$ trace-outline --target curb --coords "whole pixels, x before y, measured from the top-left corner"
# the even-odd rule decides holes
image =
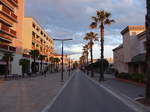
[[[103,85],[99,85],[101,84],[96,81],[85,75],[87,78],[88,79],[93,82],[93,83],[97,85],[101,88],[102,88],[109,93],[118,99],[123,103],[136,112],[150,112],[150,109],[147,107],[146,107],[143,105],[137,102],[136,102],[127,96],[116,90],[112,88],[107,86],[107,87]]]
[[[70,78],[70,79],[66,81],[66,82],[63,86],[59,91],[57,94],[48,104],[41,112],[48,112],[49,110],[53,105],[57,99],[66,87],[75,75],[75,73],[73,73],[73,74]]]

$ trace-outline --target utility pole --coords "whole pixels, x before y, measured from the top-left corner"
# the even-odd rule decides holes
[[[73,40],[71,38],[69,39],[52,39],[56,41],[61,41],[62,43],[62,55],[61,60],[62,58],[62,63],[60,64],[62,64],[61,77],[61,81],[63,81],[63,76],[64,68],[64,64],[63,60],[64,62],[63,58],[64,56],[63,49],[64,51],[64,47],[63,44],[64,46],[64,41],[66,41]]]

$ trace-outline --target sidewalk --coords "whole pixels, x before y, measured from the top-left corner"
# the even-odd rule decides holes
[[[101,82],[102,85],[106,87],[111,88],[120,92],[121,93],[122,93],[130,98],[134,100],[139,97],[143,97],[145,94],[145,88],[143,87],[128,83],[124,82],[121,81],[116,79],[112,74],[105,74],[105,80],[107,81]],[[98,82],[99,74],[95,74],[95,80],[97,80]]]
[[[145,96],[145,87],[144,87],[130,83],[121,81],[116,79],[112,74],[106,74],[104,75],[105,79],[106,80],[99,83],[98,82],[99,78],[99,74],[96,74],[95,72],[95,77],[92,79],[96,80],[97,84],[98,84],[107,91],[114,95],[115,96],[123,102],[135,109],[138,112],[150,112],[150,107],[148,106],[143,106],[145,105],[138,103],[140,102],[134,101],[137,99]]]
[[[55,73],[51,74],[48,74],[47,77],[41,76],[36,77],[32,78],[25,79],[0,82],[0,112],[41,112],[41,111],[53,98],[58,92],[64,84],[68,79],[68,73],[64,73],[64,82],[60,82],[60,73]]]

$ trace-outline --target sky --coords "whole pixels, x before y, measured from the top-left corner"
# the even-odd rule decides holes
[[[89,28],[89,26],[92,21],[91,16],[96,16],[96,10],[100,10],[102,9],[112,14],[111,18],[115,20],[115,24],[114,22],[111,26],[106,26],[105,29],[105,44],[104,49],[105,47],[104,54],[105,58],[109,58],[114,56],[112,50],[120,44],[122,43],[122,37],[120,33],[126,26],[131,25],[144,25],[145,22],[146,6],[145,0],[24,0],[26,1],[25,6],[25,16],[31,16],[35,18],[46,31],[53,38],[71,38],[74,40],[70,41],[66,41],[64,44],[64,53],[70,55],[72,59],[78,59],[80,55],[81,57],[83,45],[85,45],[87,42],[83,40],[84,37],[86,33],[91,31],[96,32],[99,34],[99,29],[97,29],[93,30]],[[100,56],[100,44],[99,42],[95,42],[94,47],[94,51],[93,52],[94,58],[99,58]],[[61,53],[61,43],[59,42],[55,42],[55,52],[60,53]]]

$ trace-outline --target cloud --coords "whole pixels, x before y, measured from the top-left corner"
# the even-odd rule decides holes
[[[110,26],[105,27],[105,52],[108,52],[104,55],[112,57],[112,53],[111,49],[115,46],[119,45],[122,41],[122,38],[120,32],[128,25],[144,25],[145,16],[146,12],[145,7],[146,7],[145,2],[147,1],[143,0],[35,0],[26,0],[26,16],[32,16],[38,20],[39,22],[53,38],[71,38],[74,40],[69,42],[68,41],[65,45],[67,54],[68,53],[80,53],[82,49],[82,45],[86,43],[87,42],[83,40],[85,33],[91,31],[90,27],[89,29],[89,25],[91,22],[91,16],[97,15],[96,14],[96,10],[101,9],[103,9],[112,13],[112,17],[117,22]],[[55,42],[56,44],[56,51],[60,52],[60,47],[61,47],[59,42]],[[99,30],[97,29],[95,30],[91,30],[97,32],[99,35]],[[98,46],[93,48],[98,49]],[[96,43],[97,45],[100,43]],[[96,55],[93,56],[96,57]],[[99,51],[95,52],[96,53]]]

